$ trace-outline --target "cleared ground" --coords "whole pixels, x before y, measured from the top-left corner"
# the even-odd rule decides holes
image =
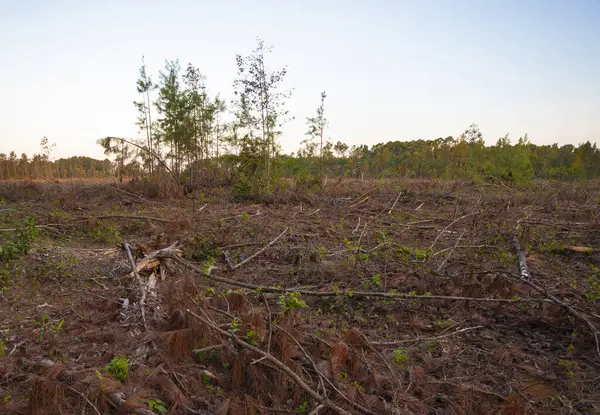
[[[600,268],[600,183],[538,183],[525,191],[500,185],[433,181],[331,182],[325,192],[281,191],[267,204],[233,203],[228,189],[199,192],[171,201],[139,196],[140,184],[102,184],[0,183],[0,229],[12,229],[25,217],[35,217],[40,234],[26,256],[1,263],[3,291],[0,298],[0,413],[104,413],[234,414],[307,413],[443,414],[600,413],[600,358],[595,338],[600,322],[600,277],[592,267]],[[122,242],[129,244],[140,275],[137,279]],[[5,231],[0,237],[10,241],[15,232]]]

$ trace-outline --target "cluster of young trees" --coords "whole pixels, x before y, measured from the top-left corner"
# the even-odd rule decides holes
[[[495,145],[485,147],[482,135],[474,124],[459,138],[449,137],[431,140],[398,141],[376,144],[370,148],[365,145],[354,146],[349,149],[342,142],[333,147],[335,155],[331,152],[324,152],[323,161],[326,170],[332,175],[345,175],[353,177],[400,177],[442,179],[497,179],[524,184],[534,179],[571,180],[600,178],[600,151],[595,144],[588,142],[578,145],[537,145],[530,143],[527,135],[520,138],[513,144],[508,135],[498,139]],[[300,150],[297,157],[289,157],[286,161],[285,175],[294,175],[308,170],[314,175],[322,168]]]
[[[53,148],[45,137],[41,142],[42,152],[32,157],[0,154],[0,179],[40,176],[53,177],[91,177],[144,175],[153,181],[171,177],[179,183],[231,182],[251,193],[268,191],[273,178],[306,176],[401,177],[456,179],[490,178],[523,183],[535,178],[552,179],[587,179],[600,177],[600,152],[595,144],[538,146],[531,143],[526,135],[513,144],[507,135],[499,139],[495,145],[486,146],[477,125],[470,126],[461,136],[424,140],[387,142],[370,147],[363,145],[350,147],[341,141],[334,143],[327,137],[328,120],[325,115],[326,92],[321,93],[319,106],[314,116],[306,118],[307,131],[297,154],[282,155],[279,141],[282,125],[291,118],[285,106],[293,91],[282,87],[288,69],[270,69],[265,60],[271,49],[258,39],[256,48],[248,56],[236,55],[237,75],[233,82],[234,96],[228,106],[218,94],[210,94],[205,84],[206,78],[192,63],[182,69],[178,61],[166,61],[155,83],[148,73],[143,59],[136,84],[139,100],[133,102],[139,113],[137,123],[142,138],[107,137],[97,141],[114,161],[78,157],[51,161],[50,155]]]
[[[144,138],[140,140],[109,137],[99,140],[107,155],[114,155],[119,175],[124,175],[126,166],[139,161],[139,167],[150,177],[159,177],[164,174],[170,175],[180,182],[185,181],[193,183],[206,178],[213,179],[223,168],[222,164],[234,154],[236,161],[225,169],[229,171],[234,166],[236,175],[261,188],[268,188],[271,176],[271,159],[279,154],[280,150],[277,140],[281,133],[279,128],[288,119],[284,104],[292,91],[281,91],[280,86],[286,74],[286,69],[268,70],[265,64],[265,56],[270,50],[260,39],[256,49],[248,56],[236,55],[238,71],[234,84],[234,99],[229,103],[235,120],[226,123],[222,121],[227,107],[225,101],[218,95],[211,96],[205,85],[205,77],[198,68],[189,63],[183,72],[178,61],[167,61],[164,69],[159,72],[158,81],[154,83],[142,61],[137,87],[141,100],[134,102],[139,112],[138,125]]]

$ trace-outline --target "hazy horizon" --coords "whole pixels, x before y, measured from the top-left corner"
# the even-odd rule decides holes
[[[154,81],[166,58],[179,60],[183,68],[189,61],[203,71],[210,94],[220,93],[229,104],[236,72],[235,53],[246,55],[254,49],[257,36],[275,47],[267,62],[271,68],[289,67],[284,86],[295,89],[287,107],[295,119],[286,125],[280,141],[285,152],[296,152],[304,138],[306,116],[314,116],[322,91],[327,91],[325,114],[331,124],[326,135],[351,145],[457,136],[472,123],[477,123],[489,145],[508,132],[514,140],[526,133],[535,144],[599,142],[600,132],[600,25],[600,3],[593,1],[459,1],[287,2],[263,1],[252,3],[239,1],[199,2],[106,1],[102,3],[22,1],[0,0],[0,50],[4,65],[0,65],[0,152],[38,153],[43,135],[56,145],[54,158],[81,155],[104,158],[96,139],[106,136],[138,137],[134,100],[138,99],[135,84],[143,55]]]

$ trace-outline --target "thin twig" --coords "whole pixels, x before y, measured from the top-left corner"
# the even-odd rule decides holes
[[[209,346],[199,349],[193,349],[192,352],[198,354],[210,351],[210,350],[223,348],[226,345],[222,344],[217,344],[219,345],[213,345]]]
[[[438,235],[428,249],[432,249],[435,245],[441,236],[443,234],[454,224],[470,216],[471,216],[475,215],[479,213],[479,211],[478,211],[467,214],[466,214],[454,220],[443,229]]]
[[[259,348],[247,342],[242,340],[233,334],[220,328],[215,324],[209,320],[187,309],[187,313],[191,315],[220,334],[230,339],[239,345],[244,347],[251,351],[263,356],[291,378],[316,401],[325,405],[330,409],[339,414],[350,414],[349,412],[338,406],[327,398],[322,396],[302,380],[293,370],[269,353],[265,352]]]
[[[319,405],[308,413],[308,415],[317,415],[318,413],[324,406],[325,405],[321,404]]]
[[[131,265],[138,284],[141,291],[140,305],[142,318],[145,329],[148,330],[148,328],[146,320],[145,309],[146,291],[140,276],[137,270],[137,267],[135,261],[132,256],[129,244],[125,242],[123,245],[125,249]]]
[[[464,230],[459,236],[454,246],[448,253],[446,257],[442,263],[439,266],[437,270],[437,272],[440,272],[441,270],[445,265],[454,251],[457,247],[461,240],[465,232]]]
[[[108,290],[108,288],[104,284],[100,282],[95,278],[91,278],[90,280],[101,286],[101,287],[105,289],[103,290]]]
[[[271,246],[278,240],[287,232],[288,228],[287,226],[279,235],[265,246],[244,260],[237,264],[232,267],[231,266],[231,270],[237,269],[251,260],[263,252],[268,248]]]
[[[299,348],[304,354],[306,358],[311,364],[313,369],[319,378],[319,384],[325,394],[326,391],[323,379],[324,375],[320,372],[314,360],[296,338],[289,333],[288,331],[276,324],[273,324],[276,328],[285,334],[294,341]]]
[[[457,245],[459,246],[450,247],[442,249],[432,254],[431,256],[434,257],[439,255],[450,250],[461,249],[480,249],[489,248],[491,249],[496,247],[489,245]]]
[[[306,217],[311,216],[317,213],[322,209],[319,208],[317,209],[312,212],[306,215],[308,216]]]
[[[71,306],[70,307],[70,308],[76,315],[82,319],[85,319],[85,317],[80,314]]]
[[[21,341],[23,342],[16,343],[13,348],[8,354],[8,355],[12,355],[16,349],[25,343],[25,341]]]
[[[102,414],[98,409],[84,394],[69,386],[61,383],[61,387],[62,386],[68,389],[82,397],[94,410],[98,415],[102,415]]]

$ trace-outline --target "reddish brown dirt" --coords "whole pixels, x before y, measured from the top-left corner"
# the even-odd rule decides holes
[[[190,314],[188,310],[270,354],[297,374],[312,389],[349,413],[406,414],[525,414],[600,413],[600,359],[589,327],[553,302],[529,302],[527,298],[546,299],[546,295],[519,281],[519,266],[512,237],[516,234],[524,250],[534,282],[600,327],[600,300],[589,304],[591,266],[600,267],[600,186],[596,184],[539,183],[526,191],[494,185],[423,181],[389,182],[346,182],[328,186],[326,192],[281,191],[266,204],[235,204],[226,190],[207,190],[169,201],[136,196],[139,187],[110,185],[0,184],[0,228],[10,228],[14,218],[35,216],[39,225],[48,224],[26,257],[1,264],[5,276],[0,301],[0,338],[4,350],[0,362],[0,413],[74,414],[151,413],[149,403],[161,399],[169,414],[235,414],[308,413],[320,406],[294,380],[256,352],[243,347]],[[279,294],[244,288],[198,275],[177,260],[166,259],[139,273],[145,284],[153,271],[159,276],[155,287],[148,292],[145,307],[147,331],[141,317],[140,290],[125,252],[117,243],[128,241],[139,264],[145,254],[178,242],[183,258],[204,269],[215,259],[211,276],[264,287],[279,287],[323,293],[343,291],[334,296],[302,295],[307,307],[282,311]],[[129,374],[123,382],[115,379],[105,368],[116,355],[129,359]],[[423,295],[521,300],[513,303],[450,299],[425,299]],[[233,271],[227,266],[249,258],[288,228],[274,244]],[[412,298],[384,298],[359,292],[408,293]],[[573,247],[591,247],[592,252],[580,252]],[[334,413],[324,406],[317,413]]]

